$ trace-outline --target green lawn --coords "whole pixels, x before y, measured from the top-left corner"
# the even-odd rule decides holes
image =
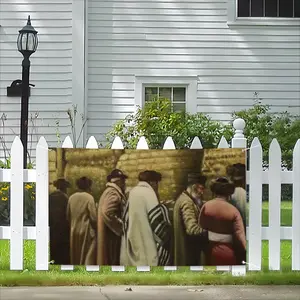
[[[205,268],[205,272],[195,272],[189,271],[189,268],[181,267],[177,271],[169,272],[164,271],[163,268],[155,268],[150,272],[138,272],[133,268],[127,268],[125,272],[112,272],[110,267],[102,267],[100,272],[88,272],[82,267],[75,267],[75,271],[60,271],[59,266],[50,266],[50,271],[46,272],[41,272],[35,271],[35,241],[25,241],[24,250],[24,272],[9,271],[9,241],[0,241],[0,285],[11,286],[26,285],[98,285],[118,284],[127,285],[190,285],[213,284],[300,284],[300,272],[291,272],[291,241],[281,241],[281,272],[270,272],[268,269],[268,241],[263,241],[262,256],[262,272],[248,272],[245,277],[233,277],[225,272],[218,272],[213,268]],[[292,202],[283,202],[281,210],[282,215],[281,220],[281,226],[291,226]],[[268,203],[263,203],[263,225],[268,227]]]

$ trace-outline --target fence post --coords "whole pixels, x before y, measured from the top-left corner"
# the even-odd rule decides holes
[[[294,148],[293,155],[293,201],[292,208],[293,206],[292,215],[292,271],[300,271],[300,219],[298,215],[300,210],[300,183],[299,185],[300,179],[300,139],[298,139]]]
[[[49,254],[48,250],[49,244],[49,181],[48,156],[48,145],[44,137],[41,137],[36,147],[36,270],[49,270]]]
[[[276,139],[273,139],[270,145],[269,150],[269,172],[268,176],[269,186],[269,195],[268,199],[269,205],[269,270],[280,270],[281,245],[280,232],[281,200],[281,162],[282,158],[280,145]]]
[[[245,151],[247,147],[247,140],[244,135],[245,124],[246,125],[244,120],[240,118],[234,120],[233,125],[235,132],[233,139],[232,137],[231,146],[233,148],[242,148],[241,151]],[[232,275],[235,276],[245,276],[246,274],[246,265],[242,265],[240,266],[232,266]]]
[[[23,218],[24,206],[24,187],[23,178],[24,174],[23,165],[23,146],[21,141],[19,137],[15,137],[11,149],[11,172],[10,195],[10,228],[11,232],[10,243],[10,270],[23,270],[23,224],[24,216]]]

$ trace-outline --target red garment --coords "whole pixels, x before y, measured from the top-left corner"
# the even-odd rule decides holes
[[[206,230],[213,233],[220,234],[232,235],[232,242],[225,242],[209,240],[207,249],[206,250],[206,265],[238,265],[242,264],[242,261],[246,261],[246,239],[243,222],[241,215],[237,209],[234,206],[222,199],[217,198],[205,203],[200,211],[199,222],[201,227]]]

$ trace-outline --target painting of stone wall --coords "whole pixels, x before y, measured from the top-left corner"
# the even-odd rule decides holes
[[[244,184],[246,171],[227,174],[227,166],[245,165],[246,154],[240,149],[131,150],[54,148],[49,151],[49,190],[50,260],[56,264],[73,265],[174,266],[219,265],[237,265],[246,260],[245,214],[246,194]],[[212,248],[217,243],[226,243],[226,256]]]
[[[175,200],[175,196],[184,189],[186,182],[187,174],[190,172],[196,172],[200,170],[203,157],[203,151],[195,150],[180,150],[182,151],[174,150],[126,150],[120,158],[116,166],[119,170],[120,169],[129,175],[127,183],[128,191],[138,183],[138,173],[148,169],[157,171],[162,174],[162,181],[159,187],[159,194],[162,201],[166,202]]]
[[[202,166],[202,173],[207,177],[209,182],[217,176],[221,177],[222,176],[226,176],[226,168],[231,165],[239,163],[246,165],[246,155],[244,149],[227,148],[229,149],[205,149]],[[211,199],[212,195],[210,189],[207,189],[204,196],[206,201],[207,200]]]

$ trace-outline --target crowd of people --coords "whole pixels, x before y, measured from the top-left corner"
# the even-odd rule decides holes
[[[67,193],[70,183],[62,177],[53,183],[56,188],[49,198],[50,252],[50,258],[54,264],[89,265],[161,266],[239,265],[246,261],[246,201],[245,164],[235,164],[227,168],[227,177],[220,177],[211,181],[209,186],[213,195],[212,199],[208,201],[202,200],[207,184],[207,178],[200,173],[188,173],[185,189],[176,198],[171,222],[168,209],[160,199],[159,192],[162,176],[159,172],[148,170],[141,172],[138,176],[138,184],[127,192],[126,183],[128,176],[118,169],[113,170],[107,177],[106,187],[97,204],[91,193],[92,179],[85,177],[81,177],[76,181],[77,191],[68,198]]]

